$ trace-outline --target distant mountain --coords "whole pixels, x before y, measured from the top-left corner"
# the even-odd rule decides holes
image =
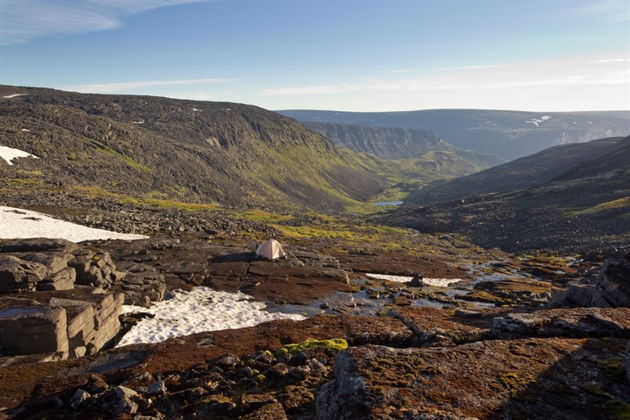
[[[512,251],[523,251],[545,249],[582,251],[591,249],[627,245],[630,241],[630,136],[623,138],[605,139],[584,144],[559,146],[481,173],[453,181],[453,184],[476,195],[465,196],[453,188],[455,200],[426,206],[408,205],[384,216],[381,220],[395,225],[412,227],[422,231],[463,233],[479,244],[488,247],[496,246]],[[416,202],[422,194],[412,196]]]
[[[374,170],[378,165],[375,159],[336,146],[327,139],[289,118],[254,106],[230,103],[188,101],[154,97],[80,94],[47,89],[0,86],[0,144],[34,154],[41,159],[21,159],[12,167],[0,160],[0,178],[27,187],[43,182],[65,189],[161,198],[195,202],[211,202],[240,206],[283,206],[304,205],[319,209],[340,210],[351,204],[364,201],[389,185],[387,180]],[[25,179],[16,181],[10,177],[18,173]]]
[[[407,199],[407,203],[425,205],[456,200],[475,195],[496,192],[501,192],[543,185],[583,162],[589,161],[593,162],[619,148],[620,137],[616,137],[588,142],[561,146],[556,146],[526,157],[467,176],[445,181],[438,181],[426,187],[411,193]]]
[[[510,160],[532,154],[552,146],[573,143],[583,142],[605,137],[624,136],[630,134],[630,112],[622,111],[577,112],[561,113],[556,112],[540,113],[519,111],[473,110],[433,110],[398,112],[348,112],[301,110],[285,110],[280,113],[303,122],[329,123],[376,127],[393,127],[417,130],[424,130],[432,132],[458,147],[482,153],[493,154],[505,160]]]

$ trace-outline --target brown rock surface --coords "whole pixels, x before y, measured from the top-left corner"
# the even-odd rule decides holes
[[[454,347],[413,349],[398,349],[371,345],[353,348],[338,353],[335,365],[335,380],[325,385],[320,392],[317,403],[317,416],[322,419],[387,418],[562,418],[585,419],[612,417],[630,403],[630,388],[613,366],[623,357],[624,340],[612,339],[549,339],[535,339],[482,341]]]

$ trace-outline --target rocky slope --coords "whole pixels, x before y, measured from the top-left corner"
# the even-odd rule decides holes
[[[346,124],[375,127],[395,127],[409,129],[431,131],[458,147],[482,153],[493,154],[505,160],[510,160],[531,154],[556,145],[588,141],[605,137],[624,136],[630,133],[630,112],[606,112],[540,113],[516,111],[476,110],[431,110],[400,112],[347,112],[300,110],[279,111],[284,115],[306,122]]]
[[[488,172],[497,176],[485,178],[487,173],[479,177],[486,183],[478,189],[493,189],[495,180],[499,189],[511,184],[518,187],[508,191],[483,194],[424,207],[408,206],[383,217],[383,221],[426,231],[461,232],[483,246],[497,246],[514,251],[539,249],[560,250],[579,250],[627,244],[630,237],[630,137],[619,139],[608,139],[593,144],[566,146],[549,150],[531,158],[505,165]],[[583,152],[561,158],[546,160],[551,155],[562,154],[565,147],[569,152],[579,150]],[[535,176],[531,175],[532,168],[538,167],[538,158],[542,158],[541,171]],[[473,180],[464,179],[457,184],[476,187]],[[514,168],[513,174],[503,174],[509,168]],[[557,167],[553,164],[555,160],[559,162]]]
[[[591,142],[551,147],[541,152],[470,175],[447,181],[435,183],[412,193],[407,198],[406,202],[411,204],[428,205],[437,203],[463,199],[474,195],[509,191],[545,185],[562,176],[566,178],[568,173],[572,173],[579,178],[583,172],[586,176],[586,169],[582,169],[585,165],[596,166],[600,163],[604,165],[610,165],[613,157],[617,165],[621,165],[624,158],[624,150],[629,143],[627,138],[617,137],[597,140]]]
[[[159,199],[177,199],[193,202],[216,202],[227,205],[305,205],[318,208],[341,209],[347,204],[365,200],[385,187],[388,182],[375,171],[375,161],[336,147],[324,137],[281,115],[252,106],[227,103],[196,102],[152,97],[93,95],[80,94],[43,89],[2,86],[0,90],[0,139],[2,145],[30,152],[41,159],[21,159],[14,168],[1,161],[0,166],[4,176],[22,170],[30,174],[24,182],[51,182],[66,189],[77,187]],[[16,92],[23,95],[6,98]]]

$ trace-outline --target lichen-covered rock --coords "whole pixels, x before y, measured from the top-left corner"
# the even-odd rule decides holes
[[[624,357],[625,339],[596,339],[584,340],[548,338],[543,339],[495,340],[476,342],[453,347],[399,349],[370,345],[350,348],[338,353],[334,371],[335,379],[322,387],[317,400],[317,418],[322,419],[350,419],[447,418],[451,419],[474,418],[561,418],[584,419],[614,417],[617,410],[630,404],[630,385],[620,382],[617,364]]]

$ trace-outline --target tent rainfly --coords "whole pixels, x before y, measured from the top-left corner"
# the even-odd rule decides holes
[[[287,256],[283,250],[281,244],[277,240],[273,239],[269,239],[258,246],[256,250],[256,255],[270,260],[281,258]]]

